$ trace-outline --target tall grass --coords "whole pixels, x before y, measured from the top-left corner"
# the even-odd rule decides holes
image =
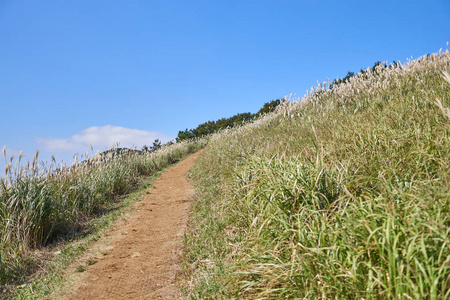
[[[277,299],[281,298],[338,299],[449,299],[450,292],[450,83],[447,71],[450,66],[450,54],[447,50],[403,64],[378,66],[375,71],[368,69],[344,83],[328,88],[326,82],[312,89],[311,93],[296,102],[287,103],[275,112],[251,124],[214,135],[192,173],[199,195],[186,239],[185,261],[188,278],[186,293],[192,298],[208,298]]]
[[[126,192],[135,184],[140,176],[150,175],[166,166],[179,160],[188,154],[196,151],[204,146],[205,140],[199,140],[190,142],[184,142],[164,147],[157,151],[149,153],[141,153],[134,151],[129,151],[120,155],[112,155],[116,151],[112,151],[107,155],[97,155],[90,158],[86,156],[82,162],[75,162],[70,168],[60,164],[56,166],[54,159],[46,168],[38,163],[38,151],[31,162],[21,164],[21,155],[18,159],[16,165],[12,168],[13,157],[6,166],[6,176],[2,177],[0,183],[0,285],[21,280],[26,272],[33,264],[33,250],[55,240],[76,230],[87,221],[92,214],[117,196]]]

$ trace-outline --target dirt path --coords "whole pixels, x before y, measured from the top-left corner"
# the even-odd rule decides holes
[[[188,210],[193,194],[193,189],[186,179],[187,172],[193,165],[200,152],[198,152],[165,172],[154,182],[136,208],[124,222],[113,227],[108,234],[110,241],[101,255],[97,258],[97,262],[88,268],[81,283],[66,299],[179,299],[180,295],[176,282],[176,276],[181,268],[178,262],[181,249],[182,236],[188,220]]]

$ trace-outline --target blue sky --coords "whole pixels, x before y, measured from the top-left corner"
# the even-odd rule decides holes
[[[0,147],[7,145],[9,155],[23,149],[28,160],[37,148],[41,149],[42,159],[48,159],[52,153],[59,159],[70,160],[74,153],[88,151],[90,144],[101,150],[120,140],[122,146],[150,144],[156,137],[165,141],[175,137],[180,129],[192,128],[201,123],[242,112],[256,112],[265,102],[292,94],[299,98],[318,81],[346,76],[347,71],[357,71],[379,61],[405,60],[443,49],[450,38],[450,0],[408,1],[169,1],[43,1],[0,0],[0,102],[2,109],[0,120]]]

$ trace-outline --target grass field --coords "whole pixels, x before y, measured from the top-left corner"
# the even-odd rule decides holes
[[[190,226],[185,238],[185,294],[192,299],[304,299],[450,299],[450,75],[450,55],[447,50],[403,64],[381,65],[357,74],[346,82],[330,86],[330,82],[321,83],[303,98],[283,105],[275,112],[247,125],[214,135],[191,174],[198,191]]]

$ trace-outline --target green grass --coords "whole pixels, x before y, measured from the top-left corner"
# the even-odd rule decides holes
[[[61,240],[67,240],[81,232],[94,231],[103,224],[97,223],[90,224],[91,220],[116,203],[119,196],[131,191],[139,180],[143,177],[152,175],[169,165],[179,161],[187,155],[196,151],[204,146],[205,140],[199,140],[188,142],[178,143],[161,149],[155,152],[142,154],[131,152],[116,156],[92,158],[68,168],[59,166],[59,171],[50,166],[46,169],[38,167],[37,154],[31,164],[16,167],[14,170],[7,165],[6,177],[0,179],[0,286],[3,291],[8,290],[12,287],[21,285],[42,266],[43,262],[36,254],[36,250]]]
[[[320,86],[297,103],[286,104],[276,112],[238,129],[225,131],[212,137],[206,151],[201,156],[191,174],[198,191],[190,226],[185,238],[185,294],[192,299],[238,298],[243,299],[387,299],[445,299],[450,297],[450,123],[450,84],[441,75],[450,67],[450,56],[448,52],[410,62],[402,66],[380,66],[376,72],[361,74],[329,90]]]

